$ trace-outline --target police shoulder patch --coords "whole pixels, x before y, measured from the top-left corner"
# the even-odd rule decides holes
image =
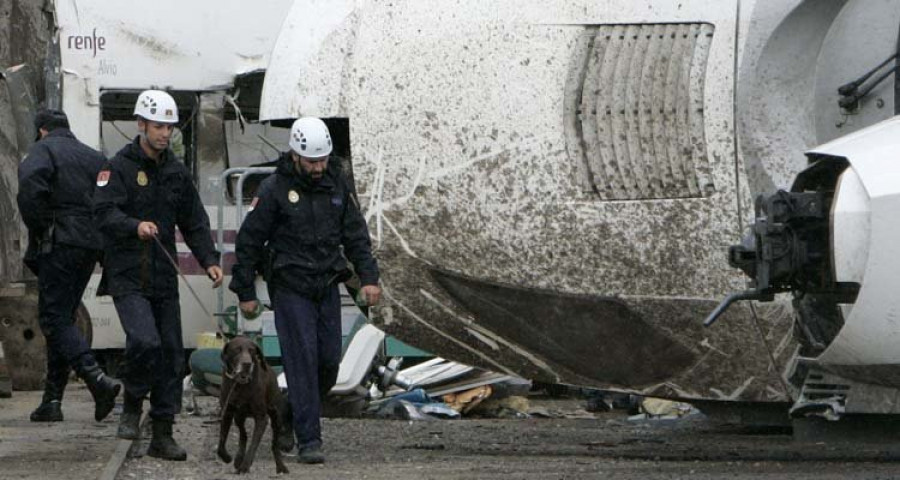
[[[103,170],[98,173],[96,184],[98,187],[102,187],[106,186],[109,182],[110,174],[110,170]]]

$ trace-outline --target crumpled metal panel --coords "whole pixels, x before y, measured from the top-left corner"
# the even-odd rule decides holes
[[[629,200],[698,197],[709,196],[715,189],[707,156],[703,100],[707,61],[714,27],[705,23],[676,24],[604,25],[589,28],[581,41],[587,44],[586,48],[576,48],[576,54],[585,54],[587,67],[581,71],[580,87],[566,93],[580,96],[579,109],[568,113],[579,116],[575,121],[577,136],[568,140],[581,144],[570,150],[581,155],[591,189],[604,200]]]

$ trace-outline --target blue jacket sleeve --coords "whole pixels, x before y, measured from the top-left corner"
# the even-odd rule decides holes
[[[263,263],[266,258],[266,245],[271,237],[278,212],[277,201],[272,193],[272,183],[265,180],[260,187],[254,202],[253,208],[244,219],[237,236],[235,248],[236,260],[232,270],[232,279],[229,285],[229,289],[236,293],[240,301],[256,300],[255,278],[257,273],[257,267]]]
[[[112,162],[107,162],[100,172],[94,195],[94,215],[100,231],[112,239],[125,239],[138,237],[137,230],[140,220],[126,215],[120,207],[128,202],[128,194],[126,185],[121,171],[116,168]],[[104,182],[99,181],[102,177],[106,177]]]
[[[18,173],[19,189],[17,200],[20,213],[25,224],[34,233],[38,233],[47,229],[53,221],[50,202],[51,194],[51,182],[56,170],[49,148],[41,142],[32,146],[24,161],[20,164]]]

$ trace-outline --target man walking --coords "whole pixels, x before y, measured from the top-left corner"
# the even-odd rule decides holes
[[[21,215],[28,229],[29,241],[25,264],[38,276],[39,296],[39,324],[47,342],[47,373],[42,403],[30,416],[32,422],[63,421],[61,403],[71,368],[85,381],[95,401],[95,420],[100,421],[109,415],[122,385],[107,377],[96,363],[89,346],[75,326],[75,314],[100,254],[100,239],[92,218],[92,196],[95,178],[106,160],[101,154],[79,141],[70,130],[67,116],[62,111],[42,110],[34,118],[38,138],[19,168],[19,189],[17,201]]]
[[[295,121],[289,134],[291,151],[283,154],[279,160],[276,173],[262,182],[236,240],[236,262],[229,288],[238,294],[241,311],[250,314],[258,309],[254,280],[259,267],[268,263],[271,270],[267,282],[274,303],[275,325],[279,339],[299,450],[298,460],[303,463],[323,463],[320,416],[322,398],[335,384],[340,363],[341,347],[340,297],[337,284],[351,277],[344,256],[352,262],[362,286],[361,292],[369,306],[379,301],[378,268],[372,253],[368,230],[355,197],[341,171],[339,162],[328,160],[333,148],[327,125],[318,118],[305,117]]]
[[[153,432],[147,455],[168,460],[186,460],[186,453],[172,438],[172,426],[181,401],[181,386],[184,355],[178,293],[178,271],[172,260],[177,258],[175,228],[179,229],[191,251],[218,288],[223,279],[218,255],[212,242],[208,217],[187,168],[176,159],[168,143],[179,116],[175,100],[165,91],[148,90],[139,95],[135,108],[139,134],[132,143],[122,148],[97,176],[96,213],[101,231],[108,238],[103,282],[106,292],[112,296],[126,336],[126,362],[124,404],[117,435],[121,438],[134,439],[139,437],[139,422],[144,398],[149,396]]]

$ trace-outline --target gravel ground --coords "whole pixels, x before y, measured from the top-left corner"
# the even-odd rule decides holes
[[[529,404],[551,413],[552,418],[415,421],[363,419],[324,419],[326,465],[312,466],[297,464],[293,455],[286,458],[290,473],[279,478],[330,479],[463,479],[484,478],[559,479],[612,477],[630,479],[706,478],[863,479],[900,478],[900,444],[843,446],[824,443],[797,443],[788,434],[750,435],[712,426],[702,415],[673,421],[630,421],[620,412],[593,414],[583,411],[581,400],[532,397]],[[129,458],[118,476],[119,480],[146,479],[173,479],[276,478],[268,432],[249,475],[237,476],[232,465],[225,465],[214,456],[218,432],[214,398],[200,398],[200,415],[181,415],[176,426],[176,439],[190,452],[187,462],[163,462],[147,457]],[[228,446],[233,454],[238,442],[234,432]]]
[[[326,418],[324,424],[327,464],[319,466],[300,465],[292,454],[286,458],[291,474],[276,476],[267,433],[249,475],[237,476],[232,465],[225,465],[214,456],[218,433],[216,398],[201,397],[199,415],[179,415],[175,436],[190,453],[187,462],[164,462],[144,456],[127,459],[117,479],[249,479],[292,478],[317,479],[477,479],[482,478],[555,479],[595,478],[654,479],[684,478],[883,479],[900,478],[900,443],[839,445],[826,442],[798,443],[786,434],[749,434],[714,426],[701,415],[675,420],[631,421],[621,412],[594,414],[583,411],[583,400],[530,396],[531,411],[541,411],[550,416],[521,419],[477,419],[418,421]],[[40,392],[16,392],[12,399],[0,399],[0,479],[97,479],[115,447],[116,415],[98,424],[91,419],[92,403],[84,386],[76,383],[68,388],[64,405],[66,421],[61,424],[35,424],[26,418],[40,399]],[[238,443],[234,432],[228,446],[233,454]],[[137,455],[147,445],[137,445]]]
[[[67,480],[85,478],[97,479],[116,447],[115,434],[117,417],[113,415],[99,423],[93,421],[93,404],[89,393],[82,383],[71,382],[66,391],[63,403],[64,423],[31,423],[28,416],[41,401],[41,391],[14,392],[12,398],[0,399],[0,479]]]

